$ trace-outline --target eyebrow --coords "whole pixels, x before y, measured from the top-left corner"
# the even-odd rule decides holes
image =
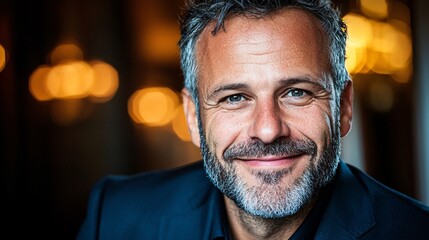
[[[244,89],[248,89],[250,88],[248,84],[240,83],[235,83],[231,84],[228,84],[220,86],[213,91],[208,95],[207,99],[211,99],[216,98],[216,96],[225,91],[232,90]]]
[[[329,92],[329,88],[324,83],[325,80],[320,80],[323,82],[317,81],[311,79],[313,78],[304,76],[302,77],[298,77],[286,79],[282,79],[278,81],[278,84],[283,87],[301,83],[307,83],[324,90]],[[220,94],[225,91],[234,90],[241,90],[248,89],[251,87],[247,84],[243,83],[234,83],[230,84],[222,85],[218,87],[207,96],[207,99],[214,99]]]
[[[319,88],[324,89],[322,90],[328,91],[330,88],[326,86],[325,80],[323,79],[320,81],[316,81],[309,77],[300,77],[298,78],[293,78],[281,80],[279,81],[281,86],[287,86],[302,83],[307,83]]]

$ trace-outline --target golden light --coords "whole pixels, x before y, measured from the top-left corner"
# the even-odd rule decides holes
[[[393,26],[391,24],[387,23],[372,21],[372,22],[374,29],[374,37],[371,42],[369,47],[376,51],[383,52],[389,52],[394,51],[395,44],[395,40],[397,32]]]
[[[80,61],[74,62],[69,62],[57,65],[52,68],[48,74],[46,84],[49,94],[55,98],[69,99],[72,98],[82,98],[87,96],[91,87],[93,83],[94,78],[94,74],[92,68],[86,62]]]
[[[57,64],[62,62],[63,61],[75,61],[82,60],[83,58],[83,53],[81,49],[76,45],[72,43],[66,43],[68,44],[63,44],[59,45],[53,49],[50,55],[50,58],[51,64]]]
[[[385,58],[389,63],[393,69],[401,69],[406,67],[410,63],[412,56],[412,45],[411,38],[409,35],[409,30],[405,27],[401,26],[399,22],[396,22],[396,24],[391,26],[394,30],[394,34],[391,39],[393,46],[392,51],[386,52]]]
[[[46,84],[47,77],[51,69],[52,68],[46,65],[42,65],[35,70],[30,77],[29,84],[29,89],[34,98],[40,101],[44,101],[51,100],[52,96],[47,89]]]
[[[383,56],[384,56],[383,53],[369,49],[367,49],[367,56],[366,67],[373,71],[374,72],[380,74],[389,74],[391,73],[391,69],[388,63],[389,62],[384,61]]]
[[[408,7],[404,4],[398,1],[376,0],[358,0],[361,12],[365,15],[360,15],[357,13],[350,13],[344,16],[344,20],[348,27],[348,37],[346,48],[346,67],[351,74],[362,74],[373,73],[377,74],[388,75],[395,81],[399,83],[406,83],[410,81],[413,73],[412,58],[413,50],[410,25],[410,15]],[[387,110],[394,99],[389,94],[393,95],[390,90],[382,86],[374,85],[372,91],[372,99],[376,99],[376,92],[388,94],[380,100],[382,104],[373,107],[383,111]]]
[[[115,68],[105,62],[99,61],[88,62],[83,60],[83,52],[77,45],[71,43],[67,44],[62,44],[54,48],[49,55],[50,59],[51,65],[43,65],[37,68],[31,75],[29,79],[29,91],[37,101],[45,101],[57,99],[61,101],[54,101],[50,103],[51,109],[51,116],[54,122],[63,126],[69,125],[80,119],[87,117],[90,111],[91,104],[84,104],[82,98],[89,98],[95,103],[105,102],[111,99],[117,91],[119,84],[118,74]]]
[[[352,74],[362,72],[366,62],[366,49],[364,48],[358,48],[351,46],[347,46],[346,49],[346,56],[347,54],[346,61],[346,67],[348,70],[350,74]]]
[[[168,88],[158,87],[152,88],[147,88],[139,90],[132,95],[129,100],[128,105],[129,116],[130,115],[134,122],[144,124],[150,126],[164,126],[171,122],[174,115],[174,111],[178,104],[179,100],[177,94]]]
[[[140,54],[143,58],[148,59],[151,61],[159,62],[163,62],[176,61],[179,56],[179,50],[177,47],[177,42],[180,37],[180,33],[178,28],[174,24],[164,23],[157,23],[157,25],[150,25],[145,28],[145,30],[140,33],[141,40],[139,41],[141,44],[140,49]]]
[[[0,73],[3,70],[6,64],[6,52],[3,46],[0,43]]]
[[[105,102],[111,99],[116,92],[119,86],[119,80],[117,70],[110,65],[101,61],[93,61],[89,63],[83,60],[83,51],[75,44],[69,43],[59,45],[52,50],[49,56],[52,66],[43,66],[35,70],[30,79],[29,87],[30,91],[35,98],[40,101],[44,101],[54,99],[77,99],[89,97],[94,102]]]
[[[117,90],[119,85],[119,81],[118,74],[115,68],[108,64],[100,61],[95,61],[91,63],[94,75],[94,80],[89,92],[92,99],[97,102],[103,102],[107,101],[113,97]]]
[[[406,67],[396,70],[395,69],[391,75],[394,80],[399,83],[408,83],[411,79],[413,72],[412,65],[410,64],[409,63]]]
[[[366,15],[370,17],[379,19],[388,17],[388,5],[386,0],[360,0],[360,8],[362,12]]]
[[[363,48],[367,46],[372,38],[373,38],[373,29],[371,24],[369,20],[362,16],[358,14],[354,13],[350,13],[343,17],[343,19],[348,27],[348,36],[347,45],[360,48]]]
[[[183,141],[191,141],[191,137],[188,128],[184,112],[183,105],[181,104],[180,106],[176,108],[176,109],[172,123],[172,127],[176,135]]]

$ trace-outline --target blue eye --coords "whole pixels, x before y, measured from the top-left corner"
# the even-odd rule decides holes
[[[238,102],[244,100],[244,97],[241,95],[232,95],[230,96],[229,96],[225,99],[228,101],[233,103]]]
[[[304,90],[298,89],[293,89],[289,91],[287,95],[294,97],[302,97],[306,95],[306,92]]]
[[[224,97],[220,99],[218,103],[223,109],[230,110],[238,110],[244,108],[250,104],[251,100],[247,95],[241,93],[237,93],[235,94],[229,95]]]

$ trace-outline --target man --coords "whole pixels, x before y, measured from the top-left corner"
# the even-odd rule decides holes
[[[79,234],[79,239],[412,239],[427,238],[429,231],[429,208],[378,183],[363,173],[340,160],[340,140],[351,129],[353,92],[352,85],[344,64],[345,55],[346,28],[329,1],[230,0],[188,2],[187,9],[182,17],[181,62],[185,78],[185,87],[182,93],[185,111],[193,143],[201,148],[203,162],[168,171],[143,174],[131,177],[108,177],[98,183],[94,189],[90,200],[87,218]]]

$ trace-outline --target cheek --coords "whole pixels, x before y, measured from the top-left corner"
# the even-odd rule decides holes
[[[316,143],[319,149],[324,148],[330,139],[333,135],[333,131],[334,123],[331,112],[328,110],[329,108],[318,106],[320,107],[310,108],[300,112],[299,114],[295,114],[294,120],[290,124],[291,129],[294,129],[303,135]]]
[[[222,156],[223,152],[231,145],[237,142],[241,132],[243,128],[243,122],[238,119],[243,119],[242,115],[238,118],[237,114],[223,114],[219,110],[219,112],[206,114],[206,119],[208,119],[204,125],[205,127],[205,133],[207,141],[211,149],[215,151],[217,156]]]

